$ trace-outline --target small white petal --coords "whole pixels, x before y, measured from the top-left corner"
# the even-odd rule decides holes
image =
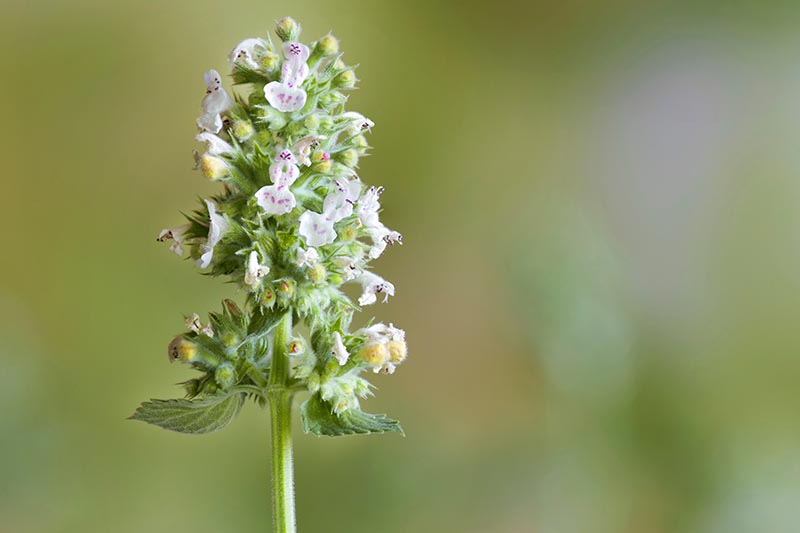
[[[206,113],[197,119],[197,126],[201,129],[214,134],[218,133],[222,128],[223,122],[219,113]]]
[[[248,257],[244,279],[244,283],[252,289],[255,290],[260,283],[260,280],[269,273],[270,269],[268,266],[262,265],[259,263],[257,251],[254,250],[250,252]]]
[[[276,184],[290,186],[299,177],[300,171],[296,164],[297,161],[291,151],[284,149],[277,154],[275,161],[270,166],[269,171],[272,182]]]
[[[218,72],[213,69],[204,73],[204,78],[206,85],[206,95],[201,103],[204,115],[214,115],[222,113],[230,108],[233,103],[227,93],[222,86],[221,78]]]
[[[209,233],[206,243],[202,244],[200,248],[202,253],[200,258],[196,263],[202,268],[206,268],[210,265],[213,258],[213,252],[214,248],[221,238],[223,234],[230,230],[230,226],[223,216],[217,213],[215,204],[209,200],[205,200],[206,205],[209,213]]]
[[[316,264],[319,260],[319,255],[317,250],[313,247],[309,247],[308,250],[303,250],[302,248],[298,248],[297,253],[297,260],[296,262],[299,267],[302,267],[306,265],[312,265]]]
[[[195,138],[198,142],[206,143],[207,147],[207,154],[216,155],[231,153],[234,151],[233,147],[228,143],[213,133],[207,132],[198,133]]]
[[[343,343],[342,338],[339,332],[334,332],[333,337],[333,355],[337,360],[340,366],[343,366],[347,361],[350,355],[347,351]]]
[[[312,136],[307,136],[294,143],[291,148],[291,152],[295,154],[300,163],[306,166],[311,166],[310,153],[312,148],[319,145],[320,141],[327,137],[321,136]]]
[[[242,41],[233,49],[229,56],[231,67],[233,69],[237,63],[243,64],[249,68],[254,70],[259,68],[259,66],[255,59],[267,50],[267,45],[262,39],[254,38],[250,38]]]
[[[182,243],[183,245],[185,231],[189,228],[189,223],[175,228],[162,230],[157,237],[158,242],[163,242],[167,240],[173,240],[173,242],[170,246],[170,250],[178,256],[182,256],[183,252]]]
[[[292,41],[288,41],[283,44],[283,49],[284,55],[289,62],[304,63],[306,62],[310,54],[309,48],[305,45],[301,43]]]
[[[345,112],[340,116],[351,122],[356,129],[360,131],[366,130],[370,130],[375,125],[373,121],[356,112]]]
[[[384,296],[383,303],[388,301],[389,296],[394,296],[395,289],[393,284],[370,272],[363,272],[359,277],[359,281],[362,285],[362,294],[359,300],[359,305],[371,305],[377,301],[377,294],[382,293]]]
[[[196,313],[193,313],[192,315],[186,318],[185,322],[185,326],[190,330],[196,333],[199,333],[202,327],[200,316]]]

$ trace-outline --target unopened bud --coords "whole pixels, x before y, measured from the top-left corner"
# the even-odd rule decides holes
[[[357,166],[359,159],[358,152],[354,149],[348,149],[338,154],[337,160],[351,169]]]
[[[276,298],[276,292],[270,287],[264,288],[261,298],[261,305],[265,307],[271,308],[275,304]]]
[[[334,86],[345,89],[350,89],[354,87],[356,83],[356,77],[354,71],[350,70],[346,70],[334,78]]]
[[[197,346],[192,342],[187,340],[181,336],[177,336],[168,346],[168,357],[171,362],[177,361],[186,362],[191,362],[197,360]]]
[[[239,338],[235,333],[231,332],[226,332],[221,338],[224,345],[229,348],[236,346],[239,342]]]
[[[231,364],[226,362],[220,365],[216,370],[214,375],[216,383],[218,384],[221,389],[225,390],[231,387],[235,382],[236,378],[236,374],[235,370]]]
[[[213,180],[219,179],[228,175],[228,166],[222,159],[208,154],[201,155],[200,165],[200,169],[207,178]]]
[[[311,282],[316,283],[323,281],[326,277],[327,272],[325,268],[322,264],[318,263],[311,267],[308,271],[308,277]]]
[[[307,379],[308,390],[313,394],[319,390],[320,386],[320,375],[316,372],[312,372]]]
[[[320,125],[320,119],[318,115],[314,114],[310,114],[305,118],[303,123],[306,128],[310,130],[316,130]]]
[[[239,120],[234,123],[232,129],[233,135],[239,140],[245,140],[251,137],[254,132],[253,125],[248,121],[243,120]]]
[[[400,363],[406,359],[407,355],[407,344],[403,341],[396,340],[394,341],[388,341],[387,346],[389,353],[390,361],[393,363]]]
[[[332,35],[326,35],[319,40],[316,47],[320,54],[324,56],[329,56],[337,54],[339,51],[339,42],[337,38]]]
[[[274,70],[278,66],[279,56],[271,52],[266,52],[260,59],[259,63],[265,70],[270,71]]]
[[[301,30],[300,24],[290,17],[285,17],[278,21],[277,20],[276,33],[282,41],[294,41],[298,40]]]
[[[387,348],[384,344],[372,344],[364,347],[359,354],[362,359],[370,365],[375,367],[379,367],[385,363],[386,363],[389,357],[389,352]]]
[[[296,281],[289,279],[287,280],[282,280],[278,285],[277,290],[278,296],[286,299],[291,298],[294,294],[296,286]]]
[[[341,229],[339,233],[339,237],[344,240],[354,240],[357,236],[357,229],[354,225],[349,225]]]

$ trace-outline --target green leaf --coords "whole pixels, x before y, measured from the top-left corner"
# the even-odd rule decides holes
[[[129,419],[142,421],[165,429],[182,433],[197,434],[211,433],[224,428],[237,416],[244,401],[244,396],[240,393],[223,394],[192,400],[181,399],[163,400],[156,399],[143,403]]]
[[[356,434],[367,434],[393,432],[404,434],[399,422],[388,418],[384,415],[366,413],[358,409],[350,409],[338,415],[334,413],[330,405],[321,398],[318,393],[302,404],[301,411],[304,431],[319,436],[336,436]]]

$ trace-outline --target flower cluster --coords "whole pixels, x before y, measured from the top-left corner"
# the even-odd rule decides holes
[[[337,39],[330,34],[308,45],[298,42],[300,25],[288,17],[277,24],[278,46],[269,37],[244,39],[229,55],[233,83],[244,90],[227,92],[217,71],[211,70],[204,74],[206,96],[202,99],[196,139],[204,148],[194,154],[196,170],[223,187],[220,193],[203,201],[199,209],[187,216],[189,223],[160,232],[158,241],[169,241],[172,252],[191,259],[209,275],[230,277],[245,293],[244,309],[226,299],[221,313],[210,313],[210,322],[204,325],[198,315],[187,317],[187,330],[168,345],[169,359],[190,364],[204,375],[185,384],[189,398],[240,391],[244,394],[264,388],[269,378],[276,337],[273,330],[280,317],[290,313],[294,324],[287,348],[290,358],[290,377],[295,388],[305,388],[335,416],[359,409],[359,399],[370,394],[371,385],[360,375],[366,370],[391,374],[406,357],[405,333],[392,325],[376,324],[350,331],[353,314],[359,307],[387,301],[395,292],[394,285],[368,269],[370,261],[379,258],[391,244],[402,244],[401,234],[386,227],[379,218],[382,187],[366,186],[355,171],[369,147],[365,136],[375,124],[359,113],[345,110],[347,91],[356,87],[355,70],[343,62]],[[356,305],[342,289],[350,283],[361,287]]]

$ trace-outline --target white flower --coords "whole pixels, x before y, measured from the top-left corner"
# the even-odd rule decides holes
[[[331,243],[336,239],[336,233],[333,227],[334,221],[325,213],[321,214],[310,211],[306,211],[299,218],[300,224],[299,231],[300,235],[304,237],[307,246],[316,247]]]
[[[202,129],[215,134],[221,130],[222,126],[222,120],[220,114],[230,108],[232,101],[222,86],[220,76],[216,70],[211,70],[204,73],[204,78],[206,85],[206,95],[201,103],[203,113],[197,121],[198,126]]]
[[[296,198],[289,188],[299,176],[300,172],[293,154],[288,150],[282,150],[269,168],[270,177],[274,185],[262,187],[255,194],[259,206],[271,215],[280,215],[288,213],[296,207]]]
[[[290,150],[285,149],[280,151],[274,161],[270,166],[269,171],[272,182],[276,184],[284,184],[288,186],[292,184],[296,180],[300,173],[295,157]]]
[[[347,351],[343,343],[341,335],[339,332],[334,332],[333,337],[333,349],[332,347],[333,354],[339,363],[340,366],[343,366],[347,361],[350,355]]]
[[[318,136],[310,135],[312,136],[307,136],[301,139],[291,146],[291,151],[299,160],[299,162],[306,166],[311,166],[310,154],[311,150],[319,146],[321,140],[327,138],[323,136]]]
[[[380,222],[378,226],[366,228],[373,242],[373,244],[368,253],[371,259],[376,259],[382,255],[388,244],[398,243],[402,245],[402,235],[396,231],[390,230]]]
[[[341,115],[341,118],[345,118],[346,120],[350,121],[352,126],[358,131],[370,130],[375,125],[373,121],[356,112],[346,112]]]
[[[167,240],[173,240],[173,243],[169,246],[171,251],[179,256],[183,256],[183,250],[182,245],[184,241],[184,237],[185,231],[189,228],[189,224],[170,229],[163,229],[159,234],[157,238],[157,242],[163,242]]]
[[[234,151],[233,147],[228,143],[213,133],[206,132],[198,133],[195,138],[198,142],[202,142],[206,143],[207,147],[206,153],[213,155],[217,155],[231,153]]]
[[[185,319],[185,324],[186,328],[198,334],[201,329],[202,329],[202,325],[200,317],[197,313],[193,313],[193,314]]]
[[[361,190],[361,182],[357,179],[351,180],[342,179],[333,181],[336,189],[325,198],[323,205],[323,212],[327,213],[333,222],[337,222],[349,216],[353,213],[353,206],[358,198]]]
[[[213,258],[213,252],[214,248],[221,238],[223,234],[230,230],[230,226],[226,219],[221,215],[217,213],[215,204],[209,200],[205,200],[206,205],[209,213],[209,231],[207,241],[201,245],[200,250],[203,253],[197,263],[200,268],[206,268],[210,265]]]
[[[257,204],[266,212],[271,215],[281,215],[286,214],[292,211],[296,205],[296,200],[294,195],[287,186],[283,185],[264,186],[256,192]]]
[[[297,253],[297,260],[296,262],[299,267],[303,267],[305,265],[312,265],[316,264],[319,260],[319,255],[317,250],[313,247],[309,247],[306,251],[301,248],[298,248]]]
[[[229,58],[232,70],[237,63],[243,64],[247,67],[254,70],[259,68],[256,57],[261,55],[267,50],[267,46],[263,39],[255,38],[248,38],[239,43],[231,52]],[[257,53],[257,50],[261,50],[261,53]]]
[[[269,273],[270,269],[269,266],[261,265],[258,260],[258,252],[254,250],[249,254],[246,266],[246,270],[244,278],[244,283],[254,291],[260,283],[260,280]]]
[[[265,95],[270,105],[281,112],[291,112],[299,110],[305,105],[307,94],[300,86],[309,74],[309,69],[306,63],[309,55],[308,47],[300,43],[292,42],[285,42],[283,48],[286,59],[283,64],[280,82],[274,81],[265,85],[264,90]]]
[[[362,274],[363,270],[358,266],[356,261],[352,258],[348,257],[337,257],[334,261],[337,265],[341,267],[344,273],[344,281],[349,281],[354,279]]]
[[[370,187],[366,193],[359,199],[356,211],[360,221],[367,231],[374,244],[370,249],[369,254],[370,258],[375,259],[379,257],[383,252],[388,244],[398,243],[402,244],[402,235],[395,231],[390,230],[380,222],[378,213],[380,208],[379,197],[383,191],[383,187]]]
[[[197,313],[193,313],[190,317],[186,317],[185,322],[185,326],[190,330],[198,334],[201,334],[210,337],[214,337],[214,332],[212,327],[210,323],[204,326],[202,325],[200,317]]]
[[[362,294],[358,300],[359,304],[363,306],[372,304],[376,302],[378,293],[384,294],[383,303],[388,301],[389,296],[394,296],[395,289],[393,284],[370,272],[364,272],[359,276],[358,280],[362,285]]]

